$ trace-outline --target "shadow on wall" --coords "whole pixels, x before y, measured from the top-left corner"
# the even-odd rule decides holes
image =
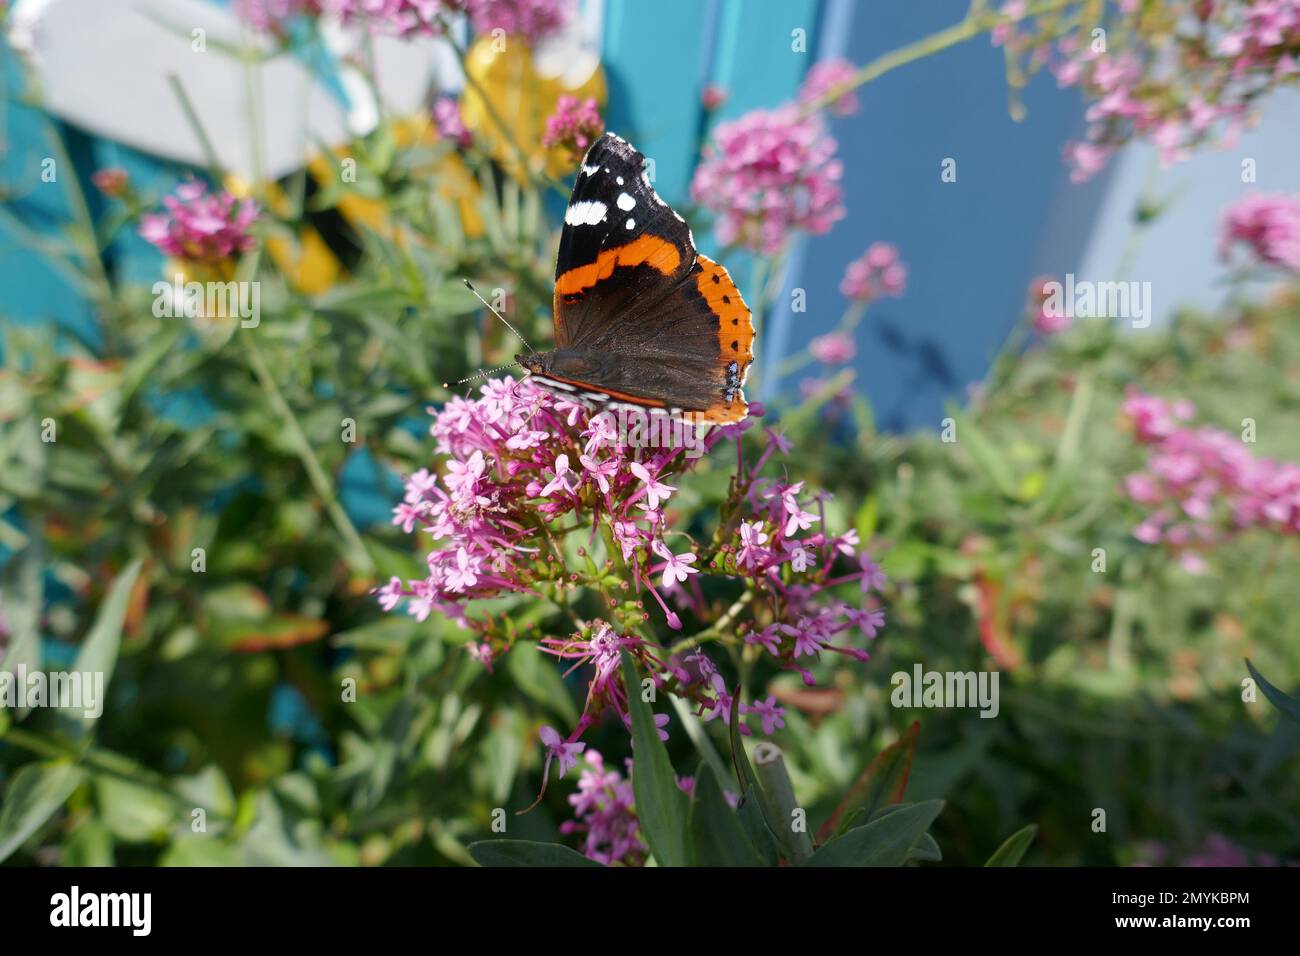
[[[857,384],[872,400],[880,427],[897,431],[939,426],[945,400],[963,398],[967,385],[983,376],[1024,306],[1026,286],[1047,261],[1078,262],[1106,189],[1105,175],[1083,186],[1071,185],[1061,155],[1062,145],[1082,130],[1082,111],[1076,92],[1058,89],[1052,75],[1040,75],[1023,93],[1027,116],[1021,123],[1010,118],[1002,54],[983,36],[935,56],[900,68],[859,90],[859,114],[832,124],[845,166],[846,218],[828,235],[807,240],[787,283],[786,308],[775,316],[767,346],[768,357],[797,351],[838,322],[846,303],[837,287],[846,265],[876,239],[895,243],[910,271],[906,295],[873,304],[858,334]],[[963,0],[918,4],[902,0],[885,0],[868,5],[854,4],[844,54],[858,64],[961,20],[967,8]],[[808,314],[795,316],[787,309],[793,287],[806,289]],[[955,160],[956,181],[942,181],[944,160]],[[797,377],[781,386],[796,392]]]

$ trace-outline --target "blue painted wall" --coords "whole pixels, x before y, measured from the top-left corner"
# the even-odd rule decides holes
[[[1024,94],[1029,117],[1018,124],[1009,117],[1001,52],[981,36],[920,63],[905,66],[859,89],[860,113],[831,123],[844,160],[847,215],[828,236],[808,239],[786,286],[806,289],[808,314],[795,316],[787,308],[776,316],[767,342],[768,369],[776,357],[797,349],[838,322],[847,303],[837,289],[846,265],[876,239],[894,242],[910,269],[906,296],[873,304],[857,334],[859,384],[873,401],[880,426],[896,430],[939,426],[944,400],[963,395],[967,384],[981,378],[1018,315],[1045,245],[1057,246],[1063,259],[1078,258],[1093,215],[1088,204],[1077,205],[1064,227],[1052,228],[1051,211],[1069,185],[1059,150],[1082,124],[1075,96],[1058,91],[1051,77],[1040,77]],[[824,33],[825,53],[845,55],[858,64],[962,20],[966,0],[875,0],[831,4],[837,27]],[[941,163],[949,156],[957,161],[957,182],[941,181]]]

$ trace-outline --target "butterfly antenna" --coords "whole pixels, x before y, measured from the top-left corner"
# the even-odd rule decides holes
[[[530,353],[536,352],[533,348],[517,329],[478,292],[468,279],[463,279],[464,284],[479,300],[479,301],[516,335]]]
[[[516,361],[496,368],[480,370],[469,376],[453,383],[443,383],[444,389],[450,389],[463,384],[483,378],[495,373],[509,369],[519,364]]]

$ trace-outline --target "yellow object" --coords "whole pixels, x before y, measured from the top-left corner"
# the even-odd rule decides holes
[[[342,265],[316,230],[304,225],[295,239],[278,236],[267,237],[265,249],[295,290],[308,295],[320,294],[333,287],[345,275]],[[485,227],[479,207],[481,189],[458,155],[452,152],[427,169],[414,170],[414,175],[430,176],[440,197],[457,205],[466,237],[475,238],[484,235]],[[353,193],[340,198],[338,211],[353,228],[370,230],[400,243],[415,241],[409,231],[395,229],[385,202]],[[418,115],[394,122],[393,141],[400,148],[434,144],[439,138],[428,116]],[[343,148],[334,155],[317,154],[308,163],[307,170],[323,187],[339,175],[334,159],[348,158],[349,150]],[[272,211],[282,216],[288,212],[288,200],[277,183],[271,182],[263,186],[263,199]],[[234,195],[242,198],[253,195],[250,183],[234,176],[228,176],[224,186]]]
[[[517,178],[521,178],[516,145],[532,173],[542,172],[556,179],[573,171],[573,158],[561,148],[545,149],[542,145],[547,119],[552,115],[561,96],[594,97],[602,112],[608,95],[604,72],[599,65],[577,86],[561,77],[546,77],[537,70],[532,51],[526,42],[516,37],[500,38],[484,34],[473,43],[466,55],[467,83],[461,101],[462,122],[488,146],[492,156]],[[480,89],[492,105],[484,104]]]
[[[324,292],[337,282],[342,272],[342,266],[317,231],[305,225],[300,231],[296,241],[283,237],[268,237],[265,249],[293,287],[304,294],[312,295]],[[264,199],[272,211],[280,215],[286,215],[289,201],[277,183],[269,181],[263,188]],[[230,174],[226,179],[225,187],[235,196],[242,198],[251,196],[250,184]]]

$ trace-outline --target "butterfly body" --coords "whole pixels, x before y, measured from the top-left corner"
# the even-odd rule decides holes
[[[748,411],[742,388],[753,357],[754,332],[750,312],[724,268],[698,253],[686,222],[657,196],[650,182],[645,157],[620,138],[607,132],[590,148],[580,167],[561,236],[554,296],[555,350],[516,357],[537,383],[592,404],[624,404],[660,410],[697,422],[728,423],[741,421]]]

